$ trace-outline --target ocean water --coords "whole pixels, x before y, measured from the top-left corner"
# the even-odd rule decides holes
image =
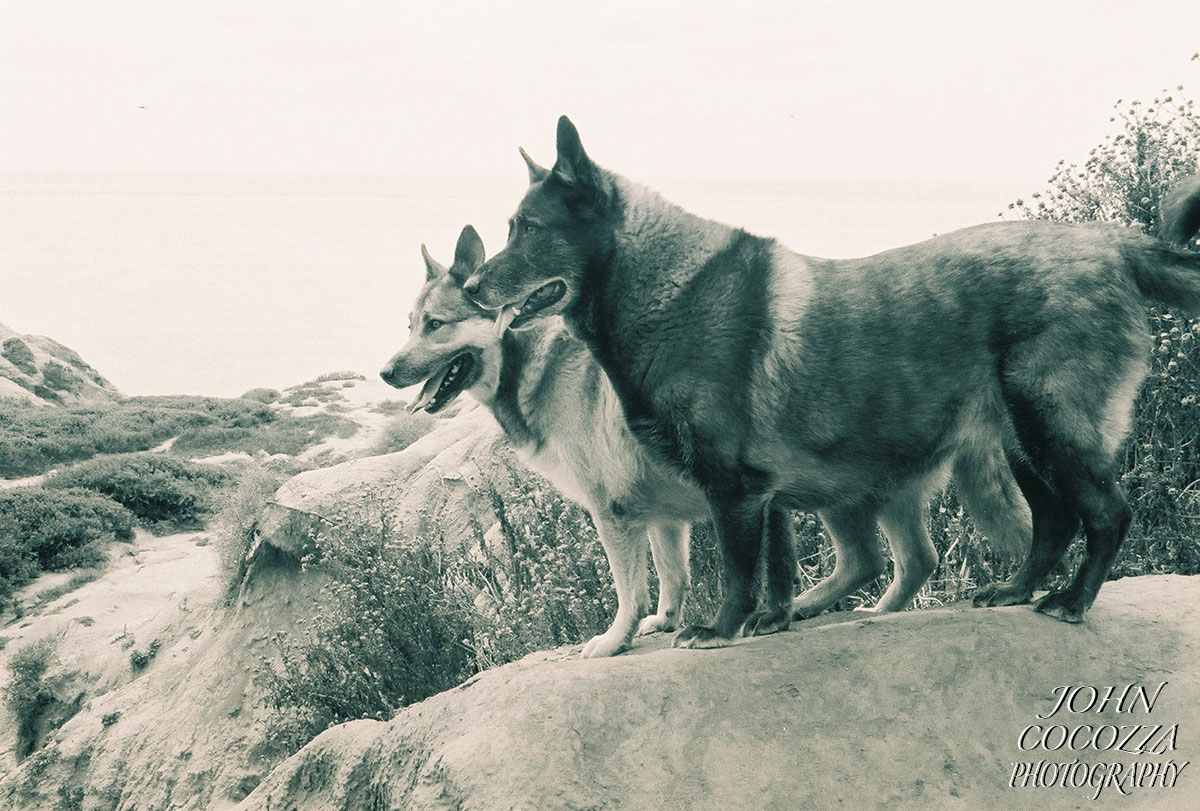
[[[222,175],[0,174],[0,322],[20,332],[47,335],[70,346],[126,394],[203,394],[233,397],[257,386],[284,388],[332,371],[353,370],[373,375],[406,338],[409,308],[424,278],[420,244],[448,265],[461,226],[474,223],[491,252],[503,245],[507,221],[526,186],[523,171],[508,178],[226,176]],[[877,184],[856,182],[650,181],[649,185],[695,213],[775,237],[804,254],[833,257],[864,255],[998,217],[1010,201],[1033,190],[994,184]]]

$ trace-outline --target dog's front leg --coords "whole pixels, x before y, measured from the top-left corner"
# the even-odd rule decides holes
[[[766,588],[763,605],[746,620],[743,630],[744,636],[760,636],[787,630],[793,618],[793,586],[796,570],[796,559],[791,512],[772,505],[768,510],[765,543],[767,555],[765,568]]]
[[[670,632],[678,629],[681,622],[684,602],[690,587],[689,553],[690,529],[688,524],[678,522],[664,521],[650,526],[648,531],[652,555],[659,582],[658,608],[656,614],[643,618],[636,633],[642,635],[661,631]]]
[[[648,612],[649,604],[646,557],[647,539],[645,526],[631,526],[623,522],[593,513],[593,520],[610,565],[618,601],[618,610],[611,626],[605,633],[594,637],[582,649],[582,658],[595,658],[612,656],[627,649],[640,618]]]
[[[749,492],[744,481],[747,477],[734,474],[721,486],[709,487],[709,497],[722,560],[723,600],[712,626],[688,626],[677,634],[673,643],[675,647],[696,648],[721,647],[731,645],[757,604],[757,572],[764,536],[765,515],[769,499],[760,492]]]

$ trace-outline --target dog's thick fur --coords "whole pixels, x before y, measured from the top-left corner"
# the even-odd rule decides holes
[[[686,627],[675,639],[682,646],[727,645],[755,610],[755,575],[765,530],[786,509],[820,510],[836,541],[839,568],[871,570],[872,527],[878,519],[896,547],[933,551],[912,505],[951,462],[957,475],[1014,478],[1032,514],[1032,547],[1011,581],[982,589],[975,601],[990,605],[1025,603],[1083,525],[1088,552],[1072,584],[1039,600],[1037,610],[1076,623],[1091,604],[1129,527],[1131,513],[1116,482],[1114,454],[1129,429],[1133,402],[1148,368],[1149,342],[1144,303],[1149,298],[1188,314],[1200,313],[1200,257],[1130,229],[1027,221],[977,226],[862,259],[828,260],[797,255],[776,242],[697,217],[588,159],[572,123],[559,121],[557,161],[551,171],[530,162],[531,185],[512,219],[508,245],[465,283],[468,293],[515,325],[560,312],[605,367],[636,436],[659,458],[694,477],[709,499],[723,554],[724,599],[712,626]],[[1194,178],[1175,196],[1164,230],[1180,241],[1194,236],[1200,207],[1200,183]],[[767,610],[777,616],[786,612],[783,592],[768,593]],[[1008,470],[985,462],[1004,456]]]
[[[382,368],[381,378],[399,388],[427,381],[414,406],[435,413],[465,390],[491,410],[525,463],[552,480],[559,489],[589,510],[609,560],[618,597],[618,612],[610,629],[584,646],[584,657],[613,655],[628,646],[634,633],[676,630],[689,584],[688,556],[689,523],[708,517],[707,500],[695,483],[654,459],[633,437],[611,384],[585,345],[567,332],[560,319],[538,320],[528,329],[498,333],[494,316],[468,298],[461,285],[483,262],[483,244],[470,225],[461,232],[452,265],[446,269],[423,250],[427,279],[410,315],[410,341]],[[834,575],[797,598],[795,610],[800,616],[813,616],[883,572],[884,562],[875,542],[873,518],[861,532],[870,539],[864,550],[837,564]],[[896,578],[876,610],[904,609],[937,562],[931,547],[902,545],[918,535],[901,535],[893,554],[897,562]],[[975,477],[958,483],[969,494],[973,512],[995,513],[1011,521],[1013,500],[1020,498],[1010,477]],[[772,531],[771,555],[765,567],[769,578],[790,595],[795,563],[788,518],[783,515]],[[1028,512],[1012,526],[991,523],[997,543],[1019,549],[1030,533]],[[647,534],[660,583],[657,613],[640,621],[649,608],[645,556]],[[919,523],[925,496],[917,495],[898,514]],[[991,468],[978,464],[970,473]]]

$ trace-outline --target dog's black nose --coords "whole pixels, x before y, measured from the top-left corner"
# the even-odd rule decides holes
[[[473,274],[465,283],[463,288],[466,293],[473,296],[479,292],[481,281],[479,274]]]
[[[395,371],[394,367],[388,367],[381,370],[380,375],[383,381],[390,385],[394,385],[395,377]]]

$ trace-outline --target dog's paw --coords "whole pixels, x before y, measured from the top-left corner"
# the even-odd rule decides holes
[[[1034,606],[1035,611],[1054,617],[1064,622],[1075,624],[1082,622],[1087,606],[1079,595],[1068,590],[1063,591],[1053,591],[1041,598]]]
[[[762,636],[788,630],[792,619],[792,612],[790,608],[771,611],[759,611],[752,614],[746,621],[742,630],[742,635],[747,637],[752,636]]]
[[[694,649],[726,647],[733,644],[733,639],[721,635],[714,629],[709,626],[686,626],[676,636],[673,641],[673,647]]]
[[[628,649],[629,645],[624,635],[607,632],[594,637],[585,644],[581,653],[582,659],[611,657]]]
[[[980,588],[973,597],[973,603],[975,607],[986,606],[997,607],[1024,604],[1030,602],[1033,593],[1029,590],[1021,588],[1009,583],[996,583]]]
[[[672,632],[678,629],[678,623],[669,615],[664,614],[656,614],[642,618],[635,635],[642,636],[658,632]]]
[[[803,605],[799,606],[793,605],[791,619],[794,621],[801,621],[811,619],[820,615],[824,612],[824,608],[820,607]]]

